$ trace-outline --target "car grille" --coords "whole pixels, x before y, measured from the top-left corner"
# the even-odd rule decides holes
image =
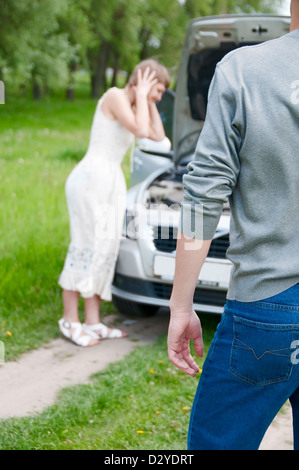
[[[169,300],[172,289],[172,284],[160,283],[133,278],[122,275],[116,273],[113,281],[113,285],[125,291],[149,297]],[[223,307],[226,301],[226,291],[222,291],[198,287],[194,291],[194,303],[206,305],[211,305]]]
[[[154,227],[154,244],[157,250],[159,251],[171,253],[171,252],[175,251],[176,247],[177,235],[177,229],[175,230],[171,227],[165,227],[157,226],[159,227]]]
[[[226,300],[226,292],[222,291],[218,291],[210,289],[196,288],[194,294],[193,302],[199,304],[219,306],[223,306]],[[155,292],[155,296],[161,299],[169,299],[171,295],[172,289],[172,285],[165,284],[161,283],[153,283],[153,288]]]
[[[177,230],[172,227],[168,227],[164,228],[160,226],[158,227],[154,227],[154,244],[157,250],[160,251],[170,253],[176,250],[176,242]],[[228,248],[229,244],[229,235],[225,235],[218,238],[213,239],[209,250],[208,257],[222,259],[226,259],[226,252]]]
[[[224,236],[217,238],[213,239],[211,243],[210,249],[207,256],[212,258],[225,259],[226,257],[226,252],[229,246],[229,235],[224,235]]]

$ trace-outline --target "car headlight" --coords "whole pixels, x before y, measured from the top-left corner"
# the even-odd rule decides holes
[[[123,236],[130,239],[134,240],[141,239],[153,239],[153,229],[149,223],[149,213],[143,205],[135,205],[126,209],[123,228]]]
[[[138,238],[137,233],[135,222],[135,212],[129,209],[126,209],[124,221],[123,230],[123,237],[135,240]]]

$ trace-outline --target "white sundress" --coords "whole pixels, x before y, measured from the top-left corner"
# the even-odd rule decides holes
[[[111,289],[119,248],[125,211],[126,195],[127,188],[121,165],[123,159],[127,151],[134,143],[134,135],[129,131],[118,121],[107,118],[100,109],[109,89],[98,102],[93,120],[89,145],[88,149],[84,157],[72,171],[67,179],[65,188],[70,221],[70,231],[71,239],[63,269],[58,282],[61,287],[65,289],[79,292],[83,298],[89,298],[96,294],[104,300],[111,301]]]

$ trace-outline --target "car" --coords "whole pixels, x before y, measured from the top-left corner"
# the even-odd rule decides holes
[[[158,106],[164,124],[167,137],[161,144],[144,139],[140,141],[134,151],[131,178],[131,186],[127,193],[126,215],[117,263],[112,288],[112,301],[116,308],[124,314],[147,315],[154,314],[161,307],[168,307],[173,283],[178,226],[184,190],[181,177],[187,172],[187,164],[193,159],[196,145],[205,120],[209,87],[217,64],[225,55],[236,48],[253,45],[279,37],[289,32],[290,18],[272,15],[225,15],[195,19],[189,24],[179,66],[175,93],[169,90],[164,94],[162,102]],[[194,295],[194,309],[198,312],[221,314],[226,298],[232,264],[225,256],[229,243],[229,232],[230,214],[229,205],[225,204],[211,247],[198,279]]]

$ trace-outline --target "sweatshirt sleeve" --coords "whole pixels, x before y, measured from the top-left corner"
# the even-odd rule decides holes
[[[188,173],[183,176],[184,196],[181,210],[180,229],[182,233],[188,237],[205,240],[212,239],[217,228],[224,204],[228,199],[237,181],[239,170],[240,127],[238,121],[237,98],[218,64],[209,91],[207,113],[205,123],[197,144],[194,161],[190,162],[187,167]]]

